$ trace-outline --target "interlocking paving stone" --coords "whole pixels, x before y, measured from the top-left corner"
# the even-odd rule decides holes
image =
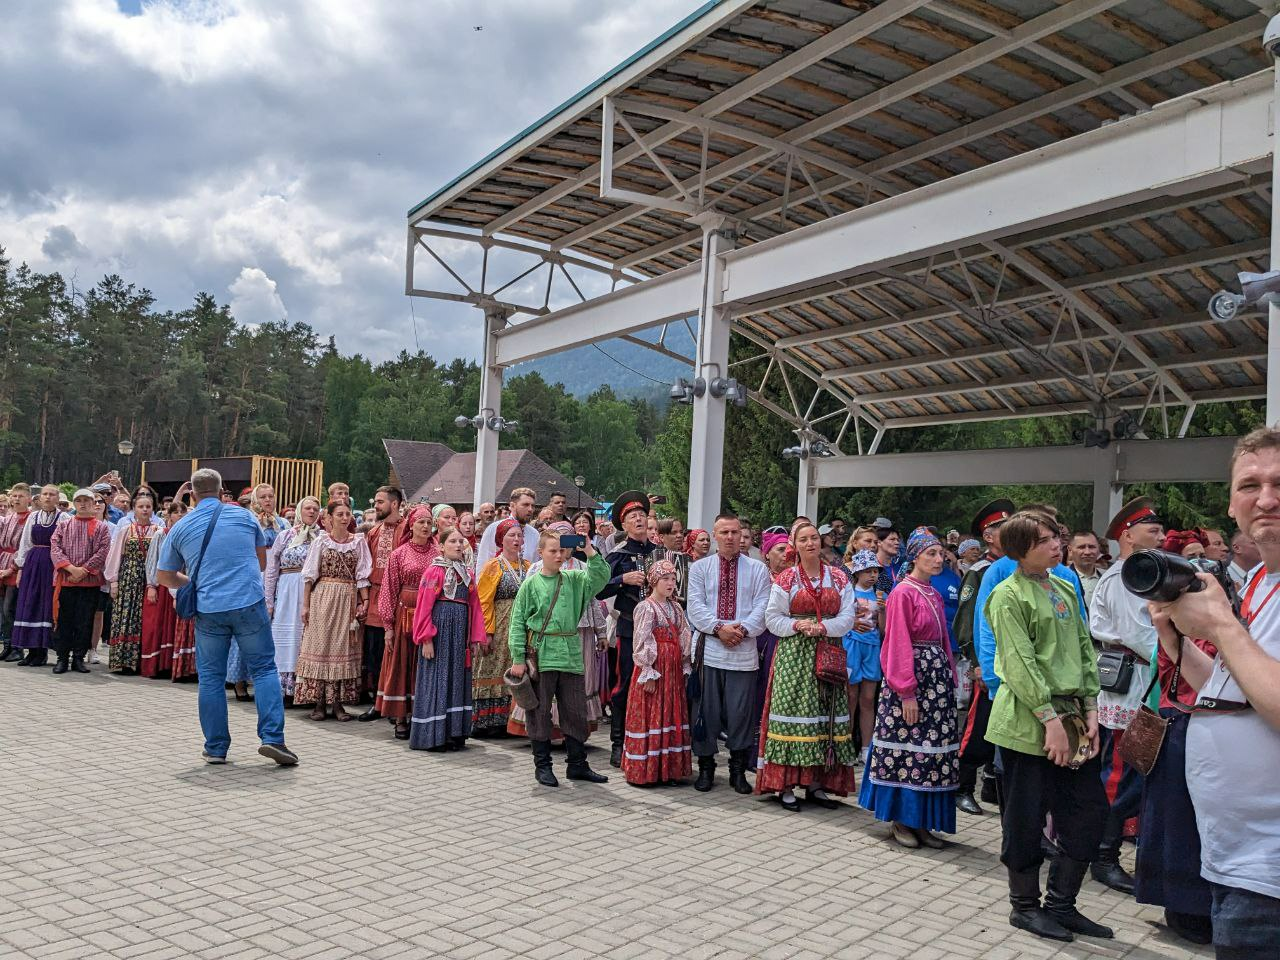
[[[598,732],[589,758],[612,782],[599,788],[563,780],[559,791],[534,785],[529,750],[523,741],[475,741],[463,754],[421,754],[392,739],[388,724],[311,723],[303,710],[287,713],[287,739],[303,762],[288,770],[257,757],[253,704],[229,703],[233,745],[225,767],[203,765],[194,686],[94,674],[59,676],[0,664],[0,773],[12,818],[0,840],[0,957],[30,960],[73,958],[243,960],[412,960],[416,958],[686,960],[884,958],[1181,960],[1212,955],[1177,941],[1157,923],[1162,913],[1087,881],[1079,902],[1085,913],[1117,928],[1116,941],[1053,945],[1010,928],[997,818],[960,816],[956,841],[941,851],[906,852],[889,842],[886,828],[855,807],[790,815],[769,800],[733,795],[722,775],[709,795],[686,789],[634,790],[607,766],[607,738]]]

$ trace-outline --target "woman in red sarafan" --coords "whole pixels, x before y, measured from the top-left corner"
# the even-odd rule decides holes
[[[685,676],[691,672],[691,634],[684,612],[673,599],[678,573],[669,559],[654,563],[648,573],[652,594],[634,608],[633,652],[635,667],[627,709],[622,770],[629,785],[673,784],[692,773],[691,741]]]

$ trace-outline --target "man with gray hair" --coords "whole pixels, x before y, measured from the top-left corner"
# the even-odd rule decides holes
[[[196,506],[167,533],[159,556],[157,580],[174,591],[194,580],[196,587],[195,639],[199,682],[198,709],[205,742],[203,757],[210,764],[225,764],[230,742],[225,688],[229,645],[235,641],[253,680],[258,717],[259,753],[285,767],[299,760],[284,744],[284,711],[279,675],[275,663],[270,618],[266,609],[261,573],[265,566],[266,540],[262,527],[250,512],[234,504],[221,504],[222,477],[212,469],[199,469],[190,478]]]

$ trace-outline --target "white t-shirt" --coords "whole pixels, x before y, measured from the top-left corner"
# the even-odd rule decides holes
[[[1212,882],[1280,899],[1280,732],[1268,725],[1254,709],[1234,713],[1198,712],[1189,721],[1186,742],[1186,779],[1196,813],[1202,848],[1201,876]],[[1280,573],[1264,576],[1253,594],[1253,609],[1258,612],[1249,632],[1268,655],[1280,661],[1280,591],[1263,605],[1272,588],[1280,586]],[[1244,695],[1219,656],[1199,695],[1243,702]]]

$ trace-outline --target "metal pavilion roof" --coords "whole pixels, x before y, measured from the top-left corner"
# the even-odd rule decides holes
[[[698,261],[702,232],[686,219],[691,210],[713,208],[735,219],[741,247],[1047,146],[1187,94],[1248,76],[1270,66],[1258,40],[1267,20],[1249,0],[724,0],[707,6],[410,212],[410,227],[456,227],[488,237],[522,240],[642,278],[666,275]],[[889,427],[1090,410],[1103,399],[1119,406],[1180,405],[1264,395],[1265,324],[1256,315],[1211,325],[1202,308],[1212,291],[1267,261],[1270,225],[1270,179],[1256,173],[1186,196],[1168,197],[981,244],[789,296],[734,306],[734,330],[765,348],[785,350],[787,362]],[[602,136],[607,128],[613,155],[601,196]]]

